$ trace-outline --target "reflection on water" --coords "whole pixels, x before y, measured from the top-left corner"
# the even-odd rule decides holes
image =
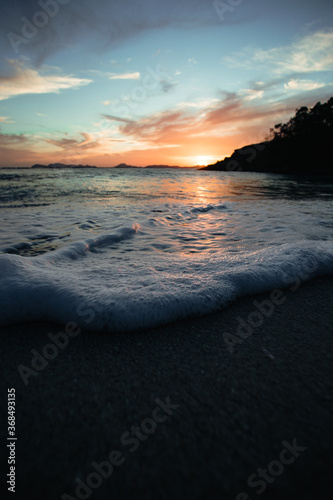
[[[7,170],[0,170],[0,207],[2,218],[0,233],[0,251],[32,255],[49,251],[79,240],[112,233],[122,227],[128,227],[138,223],[142,228],[134,239],[117,246],[119,252],[158,252],[180,254],[227,252],[237,252],[265,247],[295,240],[325,240],[333,238],[333,183],[325,179],[311,179],[307,177],[237,172],[214,172],[172,169],[160,170],[77,169],[52,171],[44,170]]]
[[[151,169],[140,169],[127,170],[111,169],[53,170],[31,170],[8,169],[0,171],[0,206],[21,206],[57,203],[61,200],[90,201],[115,204],[125,201],[130,204],[141,202],[148,203],[180,201],[187,202],[208,203],[224,200],[240,199],[244,201],[258,198],[294,199],[333,198],[333,179],[269,174],[234,172],[213,172],[178,169],[155,170]]]

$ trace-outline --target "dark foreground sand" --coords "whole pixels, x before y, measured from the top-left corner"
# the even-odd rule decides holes
[[[332,491],[332,438],[333,279],[321,278],[305,284],[296,291],[285,291],[285,303],[275,307],[274,313],[230,354],[223,333],[236,333],[238,316],[246,320],[255,309],[253,296],[242,300],[214,315],[182,322],[148,332],[124,335],[109,335],[82,333],[76,337],[36,376],[31,376],[26,387],[17,370],[17,365],[31,366],[31,348],[40,351],[49,341],[47,333],[63,331],[62,327],[47,324],[19,325],[3,329],[1,341],[3,356],[2,396],[1,411],[4,417],[7,387],[16,387],[17,434],[16,495],[8,493],[7,498],[43,500],[60,499],[65,492],[74,498],[159,500],[226,499],[246,499],[245,491],[251,499],[328,499]],[[92,464],[108,461],[110,453],[116,449],[122,453],[112,455],[115,461],[122,459],[108,479],[92,475],[90,480],[101,484],[97,489],[75,492],[78,477],[84,481],[95,470]],[[165,421],[156,424],[151,419],[158,399],[165,402],[168,396],[173,405],[179,405]],[[145,431],[141,435],[142,441],[121,442],[121,435],[142,424]],[[259,495],[267,481],[252,476],[255,486],[249,486],[246,481],[259,468],[270,470],[267,477],[271,484]],[[294,463],[279,465],[281,452],[296,440],[297,447],[306,447],[304,451],[286,452],[281,456]],[[161,410],[153,414],[161,421],[165,413]],[[2,453],[6,456],[6,448],[2,443]],[[255,298],[262,301],[268,295]]]

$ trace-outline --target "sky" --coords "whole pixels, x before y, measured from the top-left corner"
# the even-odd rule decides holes
[[[51,0],[0,0],[0,167],[26,167],[36,163],[90,164],[100,167],[111,167],[121,163],[140,166],[155,164],[190,166],[212,163],[231,155],[234,149],[264,140],[274,124],[287,121],[299,106],[312,106],[319,101],[324,102],[333,95],[333,2],[328,0]]]

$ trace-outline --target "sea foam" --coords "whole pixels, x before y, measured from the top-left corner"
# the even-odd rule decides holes
[[[177,169],[163,173],[152,169],[135,169],[130,172],[108,169],[52,172],[23,169],[19,171],[6,171],[0,185],[0,200],[2,220],[0,228],[0,324],[39,321],[49,321],[64,325],[68,322],[76,322],[81,328],[92,331],[125,332],[154,327],[177,320],[218,310],[240,297],[296,285],[313,277],[333,274],[333,186],[326,182],[315,182],[268,174],[205,172]]]
[[[119,245],[124,245],[140,234],[140,226],[121,228],[113,234],[106,234],[71,244],[53,252],[33,257],[5,254],[0,254],[0,299],[1,307],[0,324],[37,321],[49,321],[65,325],[69,321],[75,322],[82,328],[93,331],[124,332],[154,327],[177,320],[213,312],[242,296],[256,294],[278,288],[283,288],[316,276],[333,274],[333,250],[331,242],[303,241],[272,246],[254,251],[244,251],[239,254],[219,251],[208,256],[165,253],[151,254],[142,252],[137,259],[119,259],[117,252]]]

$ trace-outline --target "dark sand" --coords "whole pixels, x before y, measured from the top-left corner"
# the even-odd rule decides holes
[[[285,303],[275,307],[274,313],[230,354],[222,334],[236,332],[238,315],[245,320],[254,310],[254,297],[245,298],[216,314],[141,333],[117,335],[83,333],[71,339],[68,346],[25,386],[16,368],[20,364],[30,366],[33,348],[41,351],[49,341],[46,333],[63,331],[62,327],[46,324],[20,325],[4,328],[1,341],[4,354],[2,364],[4,370],[1,411],[4,418],[7,387],[16,387],[17,423],[17,495],[7,493],[8,498],[43,500],[60,499],[65,492],[75,497],[76,477],[84,479],[95,470],[90,463],[105,461],[113,449],[120,449],[126,461],[90,495],[91,499],[187,500],[198,499],[234,499],[244,490],[251,499],[328,499],[332,490],[332,439],[333,278],[321,278],[305,284],[296,291],[285,291]],[[120,441],[122,434],[152,415],[157,397],[164,401],[168,395],[177,408],[132,454]],[[278,475],[262,495],[255,493],[260,487],[248,487],[246,479],[260,467],[266,469],[273,459],[277,461],[286,441],[291,444],[294,440],[306,449]],[[266,295],[255,298],[262,301]]]

